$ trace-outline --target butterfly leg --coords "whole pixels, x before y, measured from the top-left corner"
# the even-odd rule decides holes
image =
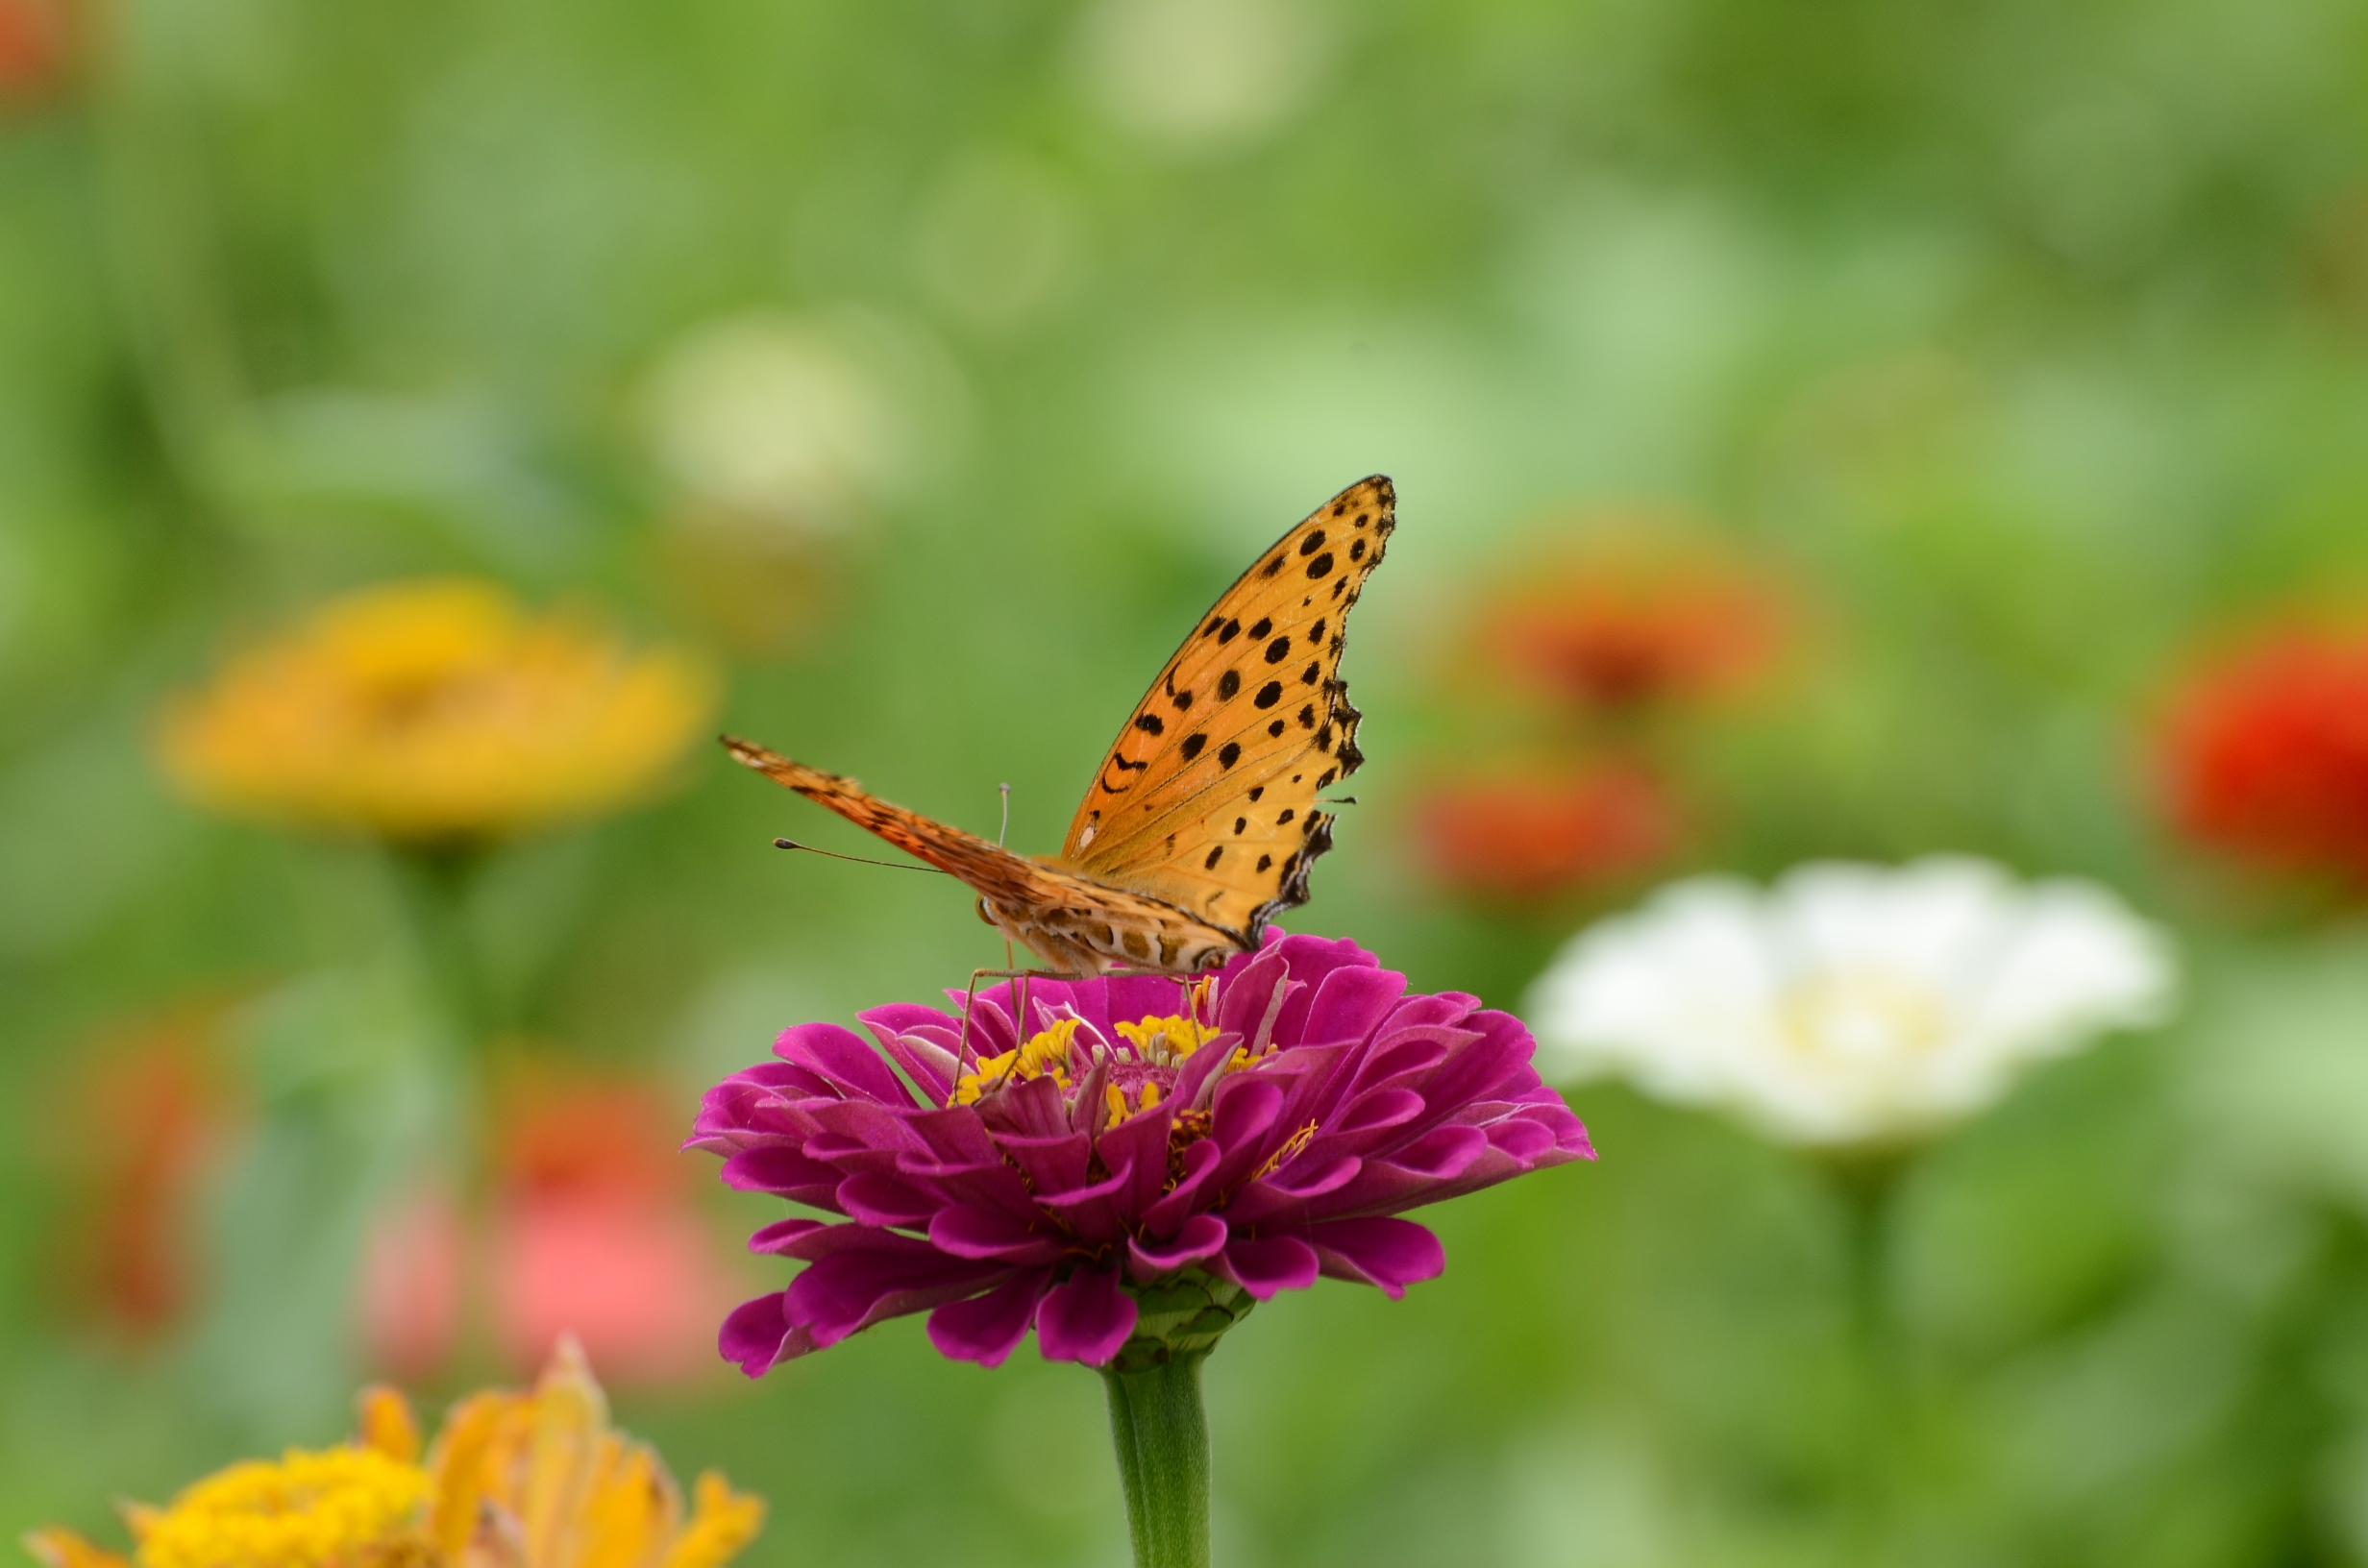
[[[1128,978],[1154,978],[1173,980],[1179,987],[1179,1013],[1190,1015],[1194,979],[1187,974],[1168,970],[1121,968],[1105,971],[1103,977],[1108,979]]]
[[[972,1013],[979,982],[983,979],[998,978],[1026,981],[1041,978],[1046,979],[1075,980],[1077,976],[1057,971],[1032,968],[983,968],[972,971],[966,991],[956,1056],[947,1105],[950,1106],[959,1089],[962,1066],[971,1058],[968,1039]],[[1023,991],[1015,1000],[1019,1005],[1014,1028],[1024,1031],[1026,1020],[1024,1009],[1026,992]],[[1023,1041],[1027,1037],[1024,1032],[1020,1037]]]

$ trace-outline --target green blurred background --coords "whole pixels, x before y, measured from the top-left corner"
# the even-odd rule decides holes
[[[1892,1262],[1909,1380],[1895,1560],[1929,1564],[2308,1564],[2368,1561],[2368,932],[2336,905],[2261,894],[2173,843],[2149,811],[2148,727],[2190,649],[2272,604],[2368,583],[2368,12],[2344,0],[1093,0],[1077,3],[126,0],[67,14],[3,0],[15,38],[0,105],[0,1526],[104,1525],[111,1498],[157,1498],[233,1456],[335,1437],[367,1360],[352,1305],[364,1228],[436,1103],[406,1055],[419,1007],[393,878],[374,851],[216,821],[178,801],[151,760],[156,712],[234,649],[341,588],[421,573],[473,572],[703,650],[728,672],[725,724],[970,827],[1051,849],[1107,736],[1189,621],[1266,541],[1356,477],[1392,474],[1403,522],[1346,654],[1370,762],[1297,928],[1355,936],[1416,980],[1512,1005],[1562,938],[1649,882],[1642,873],[1520,908],[1454,896],[1418,861],[1414,803],[1462,747],[1472,595],[1571,519],[1640,506],[1775,565],[1806,628],[1788,679],[1690,728],[1671,764],[1696,825],[1653,873],[1956,849],[2107,881],[2179,932],[2188,975],[2182,1021],[2044,1070],[1914,1172]],[[1335,1284],[1261,1310],[1210,1364],[1220,1559],[1236,1564],[1812,1564],[1840,1560],[1851,1449],[1840,1222],[1817,1171],[1720,1123],[1594,1086],[1572,1096],[1604,1156],[1438,1212],[1450,1269],[1401,1303]],[[926,994],[1001,951],[947,884],[770,850],[777,832],[863,853],[861,835],[701,750],[653,808],[504,850],[469,907],[505,1026],[599,1072],[644,1074],[679,1109],[790,1023]],[[941,1361],[909,1319],[748,1384],[728,1368],[615,1393],[624,1423],[772,1500],[757,1564],[1107,1564],[1125,1551],[1096,1379],[1024,1350],[997,1373]],[[185,1177],[186,1288],[130,1332],[91,1303],[92,1174],[142,1132],[78,1086],[109,1042],[191,1007],[223,1009],[237,1129]],[[712,1193],[692,1156],[720,1258],[770,1209]],[[479,1343],[428,1379],[431,1402],[506,1368]]]

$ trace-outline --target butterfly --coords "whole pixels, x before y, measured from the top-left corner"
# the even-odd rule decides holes
[[[1333,814],[1318,809],[1319,793],[1345,778],[1364,761],[1355,740],[1360,718],[1338,673],[1347,618],[1394,528],[1394,491],[1390,479],[1376,475],[1345,489],[1266,550],[1200,619],[1138,703],[1106,754],[1056,857],[1029,857],[874,796],[858,784],[726,735],[731,756],[964,882],[976,894],[978,914],[1062,974],[1191,973],[1257,947],[1268,920],[1306,901],[1311,864],[1330,847]]]

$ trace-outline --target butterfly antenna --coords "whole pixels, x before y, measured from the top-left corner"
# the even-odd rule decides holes
[[[1001,800],[1001,821],[997,842],[999,848],[1004,845],[1008,831],[1011,787],[1009,782],[999,783],[999,791]]]
[[[779,849],[803,851],[850,862],[887,869],[946,874],[938,867],[888,862],[831,851],[785,838],[776,838],[773,845]]]

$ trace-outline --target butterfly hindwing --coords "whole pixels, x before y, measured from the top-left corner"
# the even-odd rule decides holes
[[[1295,527],[1258,559],[1197,623],[1120,731],[1071,826],[1060,860],[1099,882],[1161,898],[1253,944],[1266,919],[1305,899],[1308,864],[1329,846],[1329,815],[1317,807],[1318,795],[1353,772],[1362,760],[1354,741],[1359,716],[1338,674],[1346,620],[1394,525],[1393,486],[1377,476],[1351,486]]]

